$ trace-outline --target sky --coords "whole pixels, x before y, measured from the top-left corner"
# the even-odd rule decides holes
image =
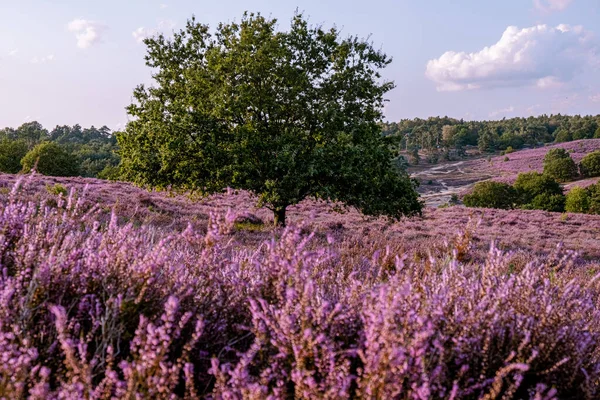
[[[394,60],[383,72],[384,77],[395,82],[396,88],[388,94],[385,115],[390,122],[405,118],[440,116],[482,120],[555,113],[570,114],[600,114],[600,0],[326,0],[227,0],[213,1],[191,0],[0,0],[0,127],[14,127],[35,119],[50,129],[57,125],[107,126],[114,130],[122,129],[128,120],[125,107],[132,102],[132,91],[138,85],[151,83],[150,70],[145,66],[143,37],[159,32],[170,33],[183,27],[192,14],[201,22],[211,25],[238,20],[246,10],[277,18],[281,29],[286,29],[296,9],[303,11],[311,23],[342,28],[344,34],[368,38]]]

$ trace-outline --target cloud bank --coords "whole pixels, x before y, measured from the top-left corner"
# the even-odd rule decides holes
[[[498,42],[477,52],[472,53],[448,51],[438,58],[428,61],[426,69],[426,76],[436,83],[438,91],[453,91],[485,88],[515,86],[536,86],[540,88],[557,87],[572,79],[577,72],[597,62],[597,43],[591,35],[580,26],[563,25],[555,27],[542,25],[521,29],[511,25],[507,28]]]

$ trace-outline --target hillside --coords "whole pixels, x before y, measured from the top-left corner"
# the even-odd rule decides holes
[[[481,167],[492,173],[500,174],[505,181],[513,181],[519,173],[532,171],[543,172],[543,161],[544,157],[548,151],[554,148],[561,148],[567,150],[576,163],[580,162],[583,157],[588,154],[595,151],[600,150],[600,139],[588,139],[556,144],[538,148],[521,150],[502,156],[493,157],[490,161],[481,161]],[[508,158],[507,162],[504,158]]]
[[[508,183],[513,183],[519,173],[532,171],[543,172],[543,158],[550,149],[561,148],[568,150],[576,163],[580,161],[585,155],[600,149],[600,139],[585,139],[569,142],[549,145],[532,149],[525,149],[502,155],[490,157],[478,156],[459,161],[444,162],[437,164],[422,164],[418,166],[413,166],[408,169],[412,176],[418,179],[421,183],[419,191],[429,206],[436,207],[449,201],[450,196],[454,194],[460,196],[468,192],[474,184],[480,181],[491,179]],[[566,191],[575,186],[585,187],[598,182],[600,178],[590,178],[564,184]]]
[[[0,365],[6,398],[20,398],[24,388],[36,398],[244,398],[292,398],[295,392],[306,398],[392,398],[403,389],[422,398],[481,398],[490,393],[513,393],[515,398],[598,398],[600,377],[599,242],[600,216],[521,211],[480,210],[457,207],[425,210],[424,216],[391,223],[381,219],[366,219],[352,209],[340,215],[325,203],[305,202],[290,210],[290,227],[283,229],[254,223],[248,211],[269,224],[270,212],[255,209],[248,193],[226,193],[201,200],[144,191],[127,184],[80,178],[24,177],[20,191],[13,188],[18,176],[0,175],[0,262],[0,356],[7,362]],[[75,189],[71,196],[58,196],[66,187]]]
[[[491,242],[495,240],[501,248],[517,252],[521,256],[552,253],[561,242],[565,248],[577,251],[586,259],[600,256],[600,216],[577,214],[560,214],[541,211],[478,209],[459,207],[439,208],[429,207],[424,210],[423,216],[392,222],[382,218],[365,217],[354,209],[345,209],[338,204],[332,204],[307,200],[289,209],[289,223],[293,225],[301,224],[306,231],[316,231],[323,240],[328,234],[335,236],[340,247],[369,246],[376,241],[381,248],[387,246],[423,256],[430,252],[443,251],[445,241],[450,241],[471,222],[473,241],[473,254],[480,258],[485,256]],[[55,198],[49,191],[57,184],[69,189],[74,188],[79,195],[87,188],[85,198],[88,206],[98,204],[106,216],[113,208],[122,223],[131,222],[136,226],[145,225],[164,231],[182,231],[188,224],[205,229],[211,212],[225,214],[229,208],[233,217],[249,213],[261,219],[266,225],[257,227],[240,224],[236,238],[243,243],[256,243],[271,237],[272,213],[266,209],[256,209],[254,199],[246,192],[229,192],[202,199],[191,199],[186,196],[169,194],[162,192],[148,192],[127,183],[117,183],[87,178],[59,178],[39,176],[24,179],[23,190],[29,198],[38,199]],[[5,188],[2,197],[6,197],[9,190],[17,179],[17,175],[1,174],[0,185]]]

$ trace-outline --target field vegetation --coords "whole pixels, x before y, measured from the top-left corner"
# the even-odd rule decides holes
[[[10,187],[8,177],[0,218],[3,233],[0,320],[0,351],[5,362],[0,370],[2,392],[6,397],[59,398],[203,397],[344,398],[432,397],[473,398],[506,396],[517,398],[594,398],[598,397],[599,351],[598,280],[597,217],[564,219],[538,211],[508,211],[459,224],[466,216],[451,209],[434,211],[430,222],[407,220],[415,236],[392,238],[392,232],[405,232],[404,226],[379,229],[386,220],[361,221],[360,212],[329,213],[328,220],[314,225],[250,231],[235,221],[249,221],[249,212],[221,212],[228,205],[242,201],[234,193],[205,201],[206,212],[187,228],[157,220],[136,226],[131,206],[134,201],[150,215],[171,202],[178,207],[186,200],[145,193],[128,185],[89,181],[88,191],[73,191],[65,198],[59,185],[81,185],[81,181],[34,177]],[[526,225],[533,235],[552,231],[549,221],[588,250],[597,245],[591,260],[558,246],[537,250],[483,240],[480,232],[506,225],[512,233]],[[114,196],[116,186],[136,197],[124,198],[127,208],[94,206],[94,195]],[[310,220],[311,206],[297,212],[298,220]],[[442,234],[425,228],[445,220]],[[539,246],[539,240],[522,235],[520,239]],[[419,232],[433,235],[422,244]],[[466,226],[451,234],[450,224]],[[360,223],[362,233],[348,228]],[[45,180],[56,179],[52,187]]]
[[[136,88],[128,112],[132,118],[123,131],[63,126],[48,132],[36,121],[0,132],[0,398],[15,399],[527,399],[600,399],[600,183],[600,117],[555,115],[482,122],[437,118],[382,123],[385,95],[395,85],[383,79],[382,70],[392,61],[369,41],[310,24],[301,13],[294,16],[288,30],[282,30],[274,19],[246,12],[239,22],[224,23],[213,29],[192,18],[181,32],[144,39],[154,84]],[[449,199],[442,207],[427,207],[440,192]]]

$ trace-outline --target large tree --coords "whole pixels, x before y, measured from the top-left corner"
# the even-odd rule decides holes
[[[367,214],[397,217],[420,212],[421,205],[412,180],[405,173],[392,169],[392,155],[382,135],[380,125],[385,94],[393,88],[393,83],[382,80],[379,72],[392,61],[368,42],[355,37],[342,38],[339,30],[310,26],[302,15],[296,14],[288,31],[279,31],[276,20],[246,12],[239,23],[220,24],[214,32],[193,18],[171,40],[162,35],[145,40],[148,50],[146,61],[153,71],[154,84],[150,87],[140,86],[134,91],[135,102],[127,109],[132,118],[125,131],[118,134],[124,177],[141,185],[157,188],[167,187],[210,193],[229,187],[248,190],[258,195],[259,203],[273,210],[276,224],[285,224],[285,209],[307,197],[324,198],[355,206]]]

